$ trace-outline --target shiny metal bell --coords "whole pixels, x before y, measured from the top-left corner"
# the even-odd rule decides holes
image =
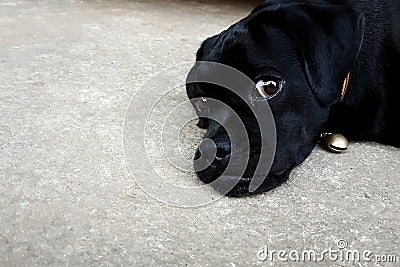
[[[325,133],[321,135],[321,136],[327,149],[331,152],[336,153],[342,153],[346,152],[349,146],[349,142],[348,141],[343,135],[335,133]]]

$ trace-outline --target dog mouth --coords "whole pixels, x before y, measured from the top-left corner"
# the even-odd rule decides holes
[[[224,195],[232,197],[237,197],[248,196],[265,192],[273,189],[285,182],[288,178],[290,173],[294,166],[290,166],[273,172],[270,171],[265,177],[258,177],[262,178],[256,189],[252,188],[251,190],[254,173],[259,162],[259,154],[254,151],[250,152],[250,156],[244,171],[237,170],[238,175],[235,175],[235,172],[226,173],[231,157],[229,139],[221,138],[216,138],[212,141],[217,144],[215,154],[208,153],[207,149],[207,145],[200,146],[196,152],[194,157],[196,174],[201,181],[206,184],[210,184],[214,190]],[[213,154],[208,156],[208,166],[204,168],[200,168],[201,163],[198,161],[202,156],[202,155]]]
[[[232,197],[241,197],[254,195],[263,193],[274,189],[280,185],[287,181],[288,178],[291,171],[291,168],[287,170],[276,174],[269,173],[265,178],[259,187],[255,191],[250,191],[250,185],[253,179],[252,177],[245,176],[241,177],[222,175],[223,171],[213,172],[210,176],[210,170],[205,170],[196,173],[199,179],[206,184],[211,184],[216,191],[227,196]],[[236,183],[234,187],[227,192],[225,184],[231,184]],[[218,179],[218,183],[211,183]],[[215,169],[216,168],[211,165],[211,168]]]

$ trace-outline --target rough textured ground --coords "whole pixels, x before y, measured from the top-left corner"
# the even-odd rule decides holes
[[[224,198],[200,208],[178,208],[154,200],[136,183],[125,162],[122,136],[125,114],[131,99],[140,90],[147,90],[150,98],[152,86],[141,86],[155,73],[173,65],[193,61],[195,52],[203,38],[218,32],[247,14],[255,2],[237,1],[30,1],[2,0],[0,4],[0,212],[0,266],[63,266],[114,265],[118,266],[179,265],[201,266],[292,265],[313,266],[312,261],[284,262],[279,259],[260,261],[265,255],[261,249],[284,250],[293,257],[305,250],[314,250],[318,253],[346,245],[346,249],[362,254],[360,262],[348,262],[326,256],[322,266],[373,265],[362,258],[365,251],[372,260],[374,255],[397,255],[397,267],[400,260],[400,149],[372,143],[352,143],[348,153],[341,155],[330,154],[317,147],[310,157],[292,173],[290,182],[273,191],[255,197],[238,199]],[[198,140],[202,133],[189,125],[183,138]],[[194,176],[188,173],[184,184],[199,185]],[[183,89],[177,97],[185,98]],[[379,266],[391,265],[386,263],[373,263]],[[139,163],[145,159],[136,158]]]

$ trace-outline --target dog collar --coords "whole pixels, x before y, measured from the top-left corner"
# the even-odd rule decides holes
[[[347,92],[348,87],[350,78],[350,73],[349,71],[343,83],[343,84],[341,95],[340,100],[342,103],[344,99]]]

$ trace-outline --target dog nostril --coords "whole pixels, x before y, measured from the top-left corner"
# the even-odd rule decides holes
[[[220,160],[224,158],[225,157],[230,154],[230,151],[223,147],[217,147],[216,156],[216,158]]]
[[[196,160],[200,159],[201,155],[201,153],[198,149],[195,153],[194,160]]]
[[[208,161],[208,162],[212,162],[214,159],[218,161],[222,160],[231,153],[231,148],[230,144],[229,139],[216,138],[215,140],[214,140],[207,138],[203,139],[197,150],[195,154],[194,160],[204,159]]]
[[[214,141],[208,138],[204,138],[206,139],[203,139],[196,152],[195,156],[195,160],[202,158],[208,161],[213,161],[215,157],[217,149],[216,145],[215,145]]]
[[[223,159],[231,153],[231,147],[229,139],[225,138],[216,138],[214,141],[216,145],[216,160],[221,160]]]

